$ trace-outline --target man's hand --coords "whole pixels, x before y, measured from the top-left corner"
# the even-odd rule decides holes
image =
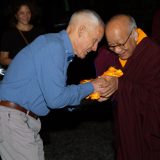
[[[118,78],[116,77],[107,76],[104,78],[107,79],[107,83],[108,81],[106,88],[106,90],[104,94],[101,95],[104,97],[110,97],[118,88]]]
[[[99,92],[100,94],[104,93],[103,94],[105,93],[105,89],[108,85],[108,82],[105,78],[99,77],[95,79],[90,82],[92,83],[94,88],[94,92]]]
[[[102,101],[104,101],[108,99],[118,88],[118,77],[120,77],[124,74],[123,73],[120,69],[117,69],[111,66],[111,67],[108,68],[107,71],[106,71],[100,76],[96,79],[85,80],[81,81],[81,83],[92,82],[92,83],[94,87],[94,92],[90,94],[90,95],[85,98],[87,99],[91,98],[89,99],[95,100],[95,99],[101,102]]]
[[[92,83],[94,87],[94,92],[98,92],[100,94],[100,98],[98,100],[99,102],[106,101],[118,88],[118,78],[116,77],[106,76],[104,77],[98,78],[92,81]]]

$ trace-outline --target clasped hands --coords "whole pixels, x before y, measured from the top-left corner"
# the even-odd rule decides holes
[[[99,77],[93,80],[91,80],[92,85],[93,84],[94,90],[93,95],[91,95],[93,94],[89,95],[93,97],[90,99],[96,99],[100,102],[107,100],[118,88],[118,79],[117,77],[107,76],[103,77],[105,76],[101,77]]]
[[[94,88],[94,92],[90,94],[90,95],[85,98],[87,99],[98,100],[100,102],[107,100],[118,88],[118,77],[121,77],[123,74],[122,70],[118,69],[115,68],[111,66],[111,67],[108,68],[102,75],[95,79],[85,80],[81,81],[81,83],[91,82],[92,83]]]

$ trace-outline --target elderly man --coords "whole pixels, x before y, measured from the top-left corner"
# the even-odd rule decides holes
[[[67,29],[57,33],[53,33],[40,36],[30,44],[19,52],[10,65],[0,86],[0,154],[3,160],[43,160],[44,158],[43,145],[39,133],[41,126],[38,116],[44,116],[48,114],[51,109],[64,107],[68,105],[78,105],[83,98],[94,92],[100,92],[102,99],[108,94],[112,94],[108,86],[112,84],[102,78],[98,78],[88,83],[76,85],[66,85],[67,71],[68,66],[75,55],[80,58],[84,58],[91,51],[96,51],[98,44],[102,38],[104,33],[104,24],[98,14],[93,11],[87,10],[82,10],[74,13],[71,18]]]
[[[106,25],[105,31],[105,35],[108,43],[108,49],[103,47],[98,51],[100,52],[97,57],[95,63],[97,74],[101,73],[105,70],[111,65],[117,68],[122,70],[124,75],[118,79],[118,89],[113,98],[116,102],[117,106],[115,108],[115,128],[117,156],[117,160],[160,160],[160,64],[160,48],[155,43],[151,41],[141,29],[137,28],[135,21],[132,16],[126,15],[116,15],[110,19]]]

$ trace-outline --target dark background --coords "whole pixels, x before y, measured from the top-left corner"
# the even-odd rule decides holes
[[[152,19],[154,13],[160,5],[160,0],[30,0],[36,7],[37,16],[34,20],[34,24],[41,25],[45,28],[46,32],[56,32],[60,30],[65,28],[69,19],[70,15],[75,11],[79,9],[83,9],[85,8],[92,9],[98,12],[105,23],[112,15],[119,13],[124,13],[129,14],[134,17],[137,23],[138,27],[142,28],[150,37],[151,33]],[[80,80],[84,79],[95,78],[94,59],[97,53],[93,53],[88,55],[85,60],[81,60],[77,58],[70,64],[68,71],[68,84],[74,83],[78,84]],[[93,103],[86,102],[82,102],[82,103],[75,112],[76,112],[76,117],[74,113],[74,121],[77,116],[77,112],[79,113],[79,108],[87,113],[87,117],[92,115],[96,115],[94,117],[98,118],[103,119],[105,115],[104,109],[106,104],[105,105],[101,104],[101,107],[97,108],[98,103],[94,103],[94,105],[89,105]],[[7,10],[10,5],[17,0],[0,0],[0,38],[4,30],[8,27],[9,17]],[[99,45],[99,48],[105,42],[105,38]],[[63,111],[69,111],[65,108],[60,110]],[[61,114],[63,118],[65,116],[62,113],[56,117],[59,117]],[[98,111],[102,114],[97,114]],[[71,115],[69,112],[69,118]],[[88,114],[89,110],[90,114]],[[59,111],[56,112],[59,113]]]
[[[106,21],[107,21],[109,17],[115,14],[120,13],[125,13],[130,14],[135,18],[138,25],[142,28],[149,34],[150,34],[152,17],[154,12],[160,5],[160,1],[158,0],[29,0],[34,4],[39,7],[40,14],[36,20],[36,22],[40,23],[46,28],[47,32],[50,32],[59,30],[68,20],[70,16],[75,10],[85,8],[93,9],[99,13],[105,22]],[[0,24],[1,34],[4,28],[5,29],[8,22],[8,18],[6,13],[5,12],[8,6],[17,0],[1,0],[0,3],[0,18],[1,22]]]
[[[65,28],[72,13],[79,9],[92,9],[98,12],[105,23],[112,15],[120,13],[124,13],[129,14],[134,17],[137,23],[138,27],[142,28],[150,37],[151,33],[152,19],[155,11],[159,8],[160,4],[160,0],[28,0],[36,6],[36,10],[37,15],[33,22],[34,24],[43,26],[46,32],[56,32],[60,30]],[[77,58],[70,64],[68,71],[68,84],[74,83],[78,84],[80,80],[84,79],[95,78],[94,60],[97,53],[92,53],[87,56],[83,61]],[[8,27],[9,21],[8,7],[12,5],[16,0],[0,0],[0,38],[6,28]],[[99,47],[105,43],[105,37],[98,46]]]
[[[41,118],[42,122],[42,126],[41,135],[44,141],[45,147],[49,144],[48,149],[49,147],[50,153],[48,150],[49,157],[54,157],[55,160],[63,160],[62,155],[64,155],[71,160],[74,154],[76,158],[72,159],[82,159],[77,156],[77,151],[82,149],[86,151],[84,154],[79,155],[78,151],[78,156],[82,155],[84,160],[93,159],[89,157],[94,155],[91,151],[90,147],[96,146],[94,152],[97,157],[94,157],[94,160],[99,160],[99,159],[108,160],[113,158],[109,158],[109,154],[113,154],[111,147],[104,152],[102,147],[107,148],[108,143],[110,146],[110,140],[112,140],[112,134],[110,130],[112,127],[112,125],[107,126],[108,122],[112,121],[112,112],[115,106],[112,106],[110,101],[99,103],[95,101],[89,101],[83,100],[80,105],[75,107],[76,109],[72,110],[72,107],[69,111],[70,105],[62,109],[58,109],[52,110],[48,116]],[[69,19],[70,15],[75,11],[79,9],[85,8],[92,9],[98,12],[105,23],[112,15],[119,13],[124,13],[129,14],[134,17],[137,23],[138,27],[142,28],[149,36],[151,35],[152,19],[155,11],[159,8],[160,4],[160,0],[29,0],[36,5],[37,16],[34,20],[35,24],[43,26],[46,32],[56,32],[60,30],[65,28]],[[92,53],[87,56],[83,61],[77,58],[70,64],[68,71],[68,84],[78,84],[80,80],[93,78],[95,77],[94,60],[97,53]],[[16,0],[0,0],[0,38],[6,28],[8,27],[9,17],[7,9]],[[82,135],[83,132],[87,139],[76,142],[78,135]],[[66,141],[66,135],[71,129],[72,133]],[[97,46],[99,47],[105,43],[105,39]],[[107,136],[103,141],[99,140],[99,138],[103,138],[104,135]],[[84,123],[88,124],[84,127],[80,125]],[[63,143],[67,141],[70,145]],[[94,140],[94,144],[90,142]],[[60,148],[56,147],[60,144]],[[98,155],[103,158],[98,158]],[[104,156],[105,152],[108,154]],[[95,134],[96,132],[95,136],[90,136]],[[67,140],[71,140],[68,142]],[[71,145],[71,149],[69,148]],[[57,132],[62,131],[64,132]],[[92,128],[93,125],[93,131]]]

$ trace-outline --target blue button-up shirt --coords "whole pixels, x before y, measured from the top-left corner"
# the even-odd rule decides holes
[[[0,85],[0,100],[7,100],[18,104],[40,116],[48,114],[50,108],[61,108],[67,106],[78,105],[83,98],[90,94],[93,90],[93,85],[90,83],[81,84],[77,85],[66,85],[67,75],[67,70],[68,66],[74,55],[72,46],[69,38],[67,32],[64,30],[58,33],[53,33],[42,35],[35,39],[34,41],[19,52],[10,65],[5,75],[3,80]]]

